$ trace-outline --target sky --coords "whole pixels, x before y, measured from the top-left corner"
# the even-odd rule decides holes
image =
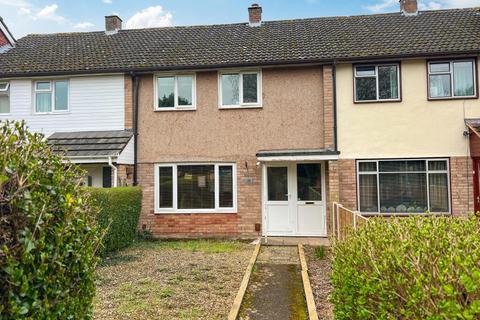
[[[0,14],[16,39],[32,33],[77,32],[104,30],[104,15],[117,14],[122,18],[124,29],[188,25],[211,24],[246,22],[248,18],[247,8],[256,0],[0,0]],[[263,8],[263,20],[275,20],[327,16],[352,15],[391,12],[395,12],[399,10],[398,0],[257,0]],[[480,0],[419,0],[419,6],[421,10],[434,10],[446,8],[456,8],[480,6]]]

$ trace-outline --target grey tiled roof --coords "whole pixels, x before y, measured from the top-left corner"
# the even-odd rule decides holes
[[[204,26],[174,27],[131,30],[122,30],[113,35],[107,35],[103,32],[65,33],[42,35],[30,35],[18,40],[16,48],[0,56],[0,77],[29,74],[120,71],[139,70],[155,70],[250,65],[280,64],[329,61],[333,59],[360,59],[408,56],[430,56],[447,54],[476,53],[480,52],[480,19],[479,8],[422,11],[416,16],[404,16],[400,13],[339,17],[329,17],[265,22],[259,27],[249,27],[247,23]]]
[[[126,130],[124,131],[100,131],[78,132],[61,132],[55,133],[48,137],[48,142],[56,152],[62,153],[69,157],[100,157],[117,156],[121,153],[134,134],[130,131]]]

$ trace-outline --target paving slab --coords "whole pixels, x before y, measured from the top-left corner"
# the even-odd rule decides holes
[[[254,320],[258,319],[267,320],[280,320],[284,319],[288,320],[292,319],[299,320],[308,319],[307,308],[304,293],[302,281],[300,261],[299,262],[297,247],[275,246],[263,246],[258,257],[240,310],[239,319],[244,320]]]

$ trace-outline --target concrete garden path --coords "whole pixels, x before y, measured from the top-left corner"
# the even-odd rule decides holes
[[[256,319],[269,320],[274,320],[291,319],[300,320],[308,318],[301,273],[301,269],[297,246],[262,246],[252,273],[250,280],[239,314],[239,319],[244,320],[252,320]]]

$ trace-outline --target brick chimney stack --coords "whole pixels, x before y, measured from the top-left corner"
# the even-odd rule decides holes
[[[262,6],[261,8],[258,4],[254,3],[248,8],[249,16],[249,25],[252,27],[257,27],[261,25],[262,17]]]
[[[105,30],[107,34],[114,34],[118,32],[118,31],[122,29],[122,19],[116,15],[112,15],[108,16],[105,16]]]
[[[403,14],[407,16],[410,15],[417,15],[418,13],[418,7],[417,0],[400,0],[400,9]]]

